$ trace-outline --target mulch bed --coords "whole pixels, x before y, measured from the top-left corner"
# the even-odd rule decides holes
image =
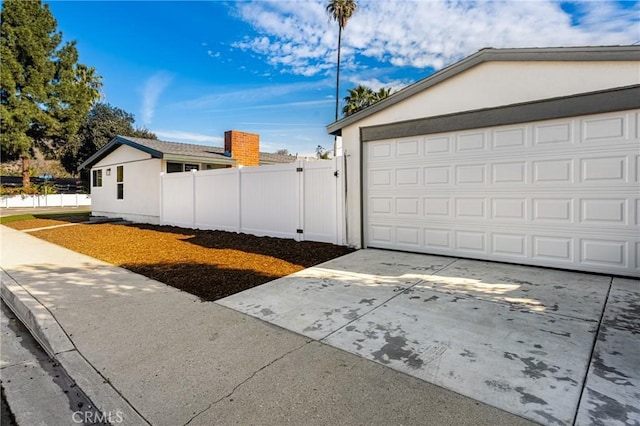
[[[354,250],[347,247],[315,242],[297,242],[292,240],[219,231],[194,230],[168,226],[105,224],[81,224],[32,232],[32,235],[157,280],[197,296],[206,301],[213,301],[349,253]],[[32,228],[47,226],[30,220]],[[15,222],[6,225],[14,227],[21,222]]]

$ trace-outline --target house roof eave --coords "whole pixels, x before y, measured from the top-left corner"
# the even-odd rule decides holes
[[[341,136],[342,129],[358,121],[376,113],[439,83],[463,72],[484,62],[531,61],[640,61],[640,46],[628,45],[626,46],[598,46],[576,47],[530,48],[485,48],[455,63],[450,65],[423,79],[393,94],[387,98],[349,116],[341,119],[326,126],[327,132],[332,135]]]
[[[152,158],[163,158],[163,153],[139,144],[120,136],[116,136],[99,150],[78,166],[77,170],[80,171],[87,168],[91,168],[95,164],[110,154],[122,145],[126,145],[144,152],[150,154]]]
[[[238,162],[236,160],[230,157],[226,157],[222,155],[218,158],[203,156],[178,155],[174,154],[165,154],[163,159],[167,161],[186,162],[202,163],[211,164],[234,165]]]

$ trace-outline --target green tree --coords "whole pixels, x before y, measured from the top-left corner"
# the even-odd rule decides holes
[[[378,102],[390,96],[393,92],[392,93],[392,88],[388,88],[382,87],[378,90],[379,91],[374,93],[373,99],[373,103]]]
[[[318,145],[316,149],[316,156],[318,159],[322,159],[327,160],[325,159],[330,159],[329,155],[329,151],[328,151],[323,147],[320,145]]]
[[[62,163],[66,170],[76,174],[78,166],[105,145],[117,135],[136,137],[150,139],[157,139],[156,135],[147,129],[134,127],[135,119],[132,114],[122,109],[103,103],[96,103],[80,127],[76,137],[66,146],[62,158]]]
[[[345,105],[342,110],[344,116],[348,116],[357,112],[367,107],[388,97],[392,94],[392,89],[383,87],[376,92],[369,88],[363,85],[358,85],[357,87],[348,90],[349,95],[344,98]]]
[[[29,187],[29,159],[35,145],[55,151],[74,137],[91,106],[99,97],[100,77],[95,74],[95,69],[80,63],[75,42],[62,43],[62,33],[57,30],[57,23],[48,6],[39,0],[4,0],[1,14],[0,31],[0,112],[0,147],[4,159],[22,158],[23,187]]]

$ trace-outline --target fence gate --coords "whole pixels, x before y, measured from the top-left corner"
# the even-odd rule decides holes
[[[290,164],[162,174],[160,189],[160,224],[171,225],[199,229],[213,229],[246,233],[256,235],[343,244],[343,188],[342,157],[330,160],[308,161],[300,160]]]

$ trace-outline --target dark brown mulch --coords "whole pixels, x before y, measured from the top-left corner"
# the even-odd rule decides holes
[[[315,242],[297,242],[293,240],[217,231],[196,230],[165,226],[105,224],[85,224],[35,231],[32,235],[130,270],[175,287],[209,301],[216,300],[346,254],[354,250],[347,247]]]

